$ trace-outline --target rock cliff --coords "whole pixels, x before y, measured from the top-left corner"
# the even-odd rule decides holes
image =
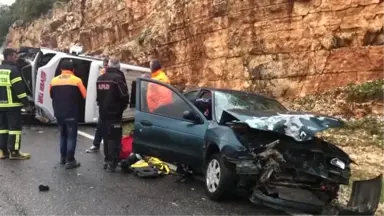
[[[51,13],[28,24],[15,23],[9,32],[8,41],[10,46],[18,47],[22,45],[35,46],[42,45],[60,49],[65,49],[75,42],[80,42],[90,54],[112,54],[120,56],[124,61],[140,65],[147,65],[149,58],[155,56],[162,61],[173,84],[181,88],[188,86],[209,86],[242,89],[280,96],[303,96],[313,92],[360,82],[383,78],[384,37],[383,26],[384,2],[380,0],[169,0],[165,1],[161,0],[72,0],[69,4],[56,6]]]

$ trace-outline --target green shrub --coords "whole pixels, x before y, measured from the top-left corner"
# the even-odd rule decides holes
[[[8,32],[9,27],[17,20],[21,20],[25,23],[29,23],[43,15],[49,12],[55,2],[59,1],[64,2],[68,2],[68,0],[15,0],[17,1],[10,6],[4,5],[0,5],[0,43],[1,45],[4,41]]]
[[[367,82],[360,85],[352,84],[354,85],[348,85],[345,90],[347,96],[347,100],[357,102],[363,102],[373,100],[383,100],[384,94],[383,96],[383,92],[384,80],[376,80],[378,81]]]

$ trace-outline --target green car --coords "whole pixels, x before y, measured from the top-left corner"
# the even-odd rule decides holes
[[[345,152],[333,144],[317,138],[315,133],[331,128],[344,126],[344,121],[331,117],[308,113],[296,113],[288,111],[281,103],[274,99],[251,93],[224,89],[200,88],[183,93],[169,85],[146,78],[138,78],[136,82],[135,107],[136,105],[133,151],[138,154],[157,157],[165,162],[186,165],[197,175],[202,174],[205,178],[206,195],[213,200],[220,200],[230,196],[240,187],[249,192],[249,199],[255,203],[261,203],[271,207],[282,209],[294,209],[309,213],[320,213],[336,199],[341,184],[349,184],[351,173],[350,164],[354,162]],[[382,175],[372,180],[355,182],[350,208],[333,208],[348,214],[370,214],[376,211],[380,198]],[[164,100],[164,92],[172,96],[172,101],[160,104],[158,102]],[[150,88],[159,92],[157,98],[147,97]],[[154,109],[153,104],[159,104]]]

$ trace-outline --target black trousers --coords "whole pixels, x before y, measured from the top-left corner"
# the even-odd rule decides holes
[[[103,127],[102,122],[99,117],[99,119],[97,125],[97,126],[94,139],[93,144],[96,147],[100,148],[101,141],[103,140]],[[105,144],[105,141],[104,142]]]
[[[119,160],[120,151],[121,149],[122,127],[122,117],[118,118],[104,119],[101,120],[102,126],[103,135],[102,135],[104,142],[103,148],[104,147],[105,162],[109,163],[111,166],[116,167]]]
[[[0,147],[4,154],[7,154],[9,150],[10,151],[17,151],[20,149],[21,143],[22,121],[22,119],[21,110],[12,110],[10,111],[0,111]]]

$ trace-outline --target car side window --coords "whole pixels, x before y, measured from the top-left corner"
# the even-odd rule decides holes
[[[196,99],[199,92],[200,91],[190,91],[192,92],[185,93],[184,96],[190,101],[194,101]]]
[[[206,118],[208,120],[212,120],[212,95],[210,91],[204,91],[199,97],[199,101],[197,101],[196,100],[195,105],[199,110]]]
[[[164,86],[154,83],[146,81],[140,81],[140,87],[141,91],[140,94],[140,111],[155,114],[172,118],[183,120],[183,115],[185,111],[193,111],[193,110],[186,101],[172,90]]]

